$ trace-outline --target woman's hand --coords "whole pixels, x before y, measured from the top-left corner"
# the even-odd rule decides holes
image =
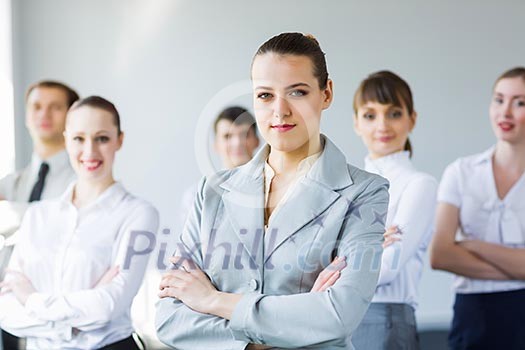
[[[37,292],[31,282],[26,275],[21,272],[9,269],[5,269],[6,275],[10,277],[1,282],[0,283],[0,287],[2,290],[1,295],[11,292],[13,293],[19,302],[24,306],[29,296],[34,293]]]
[[[337,257],[333,260],[331,264],[326,267],[318,276],[310,292],[322,292],[333,286],[340,276],[341,270],[346,267],[346,259],[343,255],[343,257]]]
[[[390,226],[383,235],[384,239],[384,241],[382,245],[384,249],[390,246],[396,242],[401,240],[401,236],[399,236],[403,233],[399,230],[397,226]]]
[[[180,267],[167,272],[162,276],[159,288],[161,292],[157,293],[160,298],[171,297],[176,298],[195,311],[205,313],[209,313],[211,307],[216,300],[219,293],[212,284],[207,275],[191,262],[191,263],[185,258],[175,256],[170,258],[170,262]]]
[[[120,267],[118,265],[110,268],[106,271],[106,272],[100,279],[95,286],[95,288],[108,284],[118,275],[120,271]]]

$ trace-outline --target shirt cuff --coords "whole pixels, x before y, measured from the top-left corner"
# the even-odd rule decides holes
[[[454,196],[449,196],[441,194],[437,196],[437,202],[440,203],[445,203],[450,204],[458,208],[462,207],[461,206],[461,200],[458,198]]]
[[[38,316],[44,312],[45,312],[45,297],[42,293],[38,293],[36,292],[31,294],[30,294],[26,301],[25,306],[26,312],[30,315],[39,318]]]
[[[26,310],[27,314],[38,319],[42,319],[39,316],[47,311],[47,307],[46,302],[47,298],[45,294],[36,292],[31,294],[30,294],[24,306]],[[47,321],[50,322],[51,327],[58,338],[64,341],[71,341],[73,336],[73,327],[62,324],[58,324],[57,322]]]
[[[248,318],[255,306],[264,295],[257,293],[250,293],[244,295],[234,308],[230,322],[230,329],[234,338],[237,340],[244,341],[250,343],[264,344],[263,340],[260,334],[252,334],[248,328]]]

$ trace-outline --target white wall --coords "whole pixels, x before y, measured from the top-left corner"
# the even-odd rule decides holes
[[[417,166],[439,178],[445,166],[459,156],[483,150],[494,142],[487,115],[492,85],[498,74],[511,67],[525,64],[522,27],[525,4],[522,0],[482,1],[434,1],[400,0],[339,1],[271,0],[265,1],[89,0],[16,0],[14,6],[16,99],[17,103],[17,165],[22,165],[29,159],[30,143],[23,127],[23,92],[29,83],[42,78],[61,79],[75,87],[82,95],[99,94],[113,100],[121,111],[126,139],[118,161],[118,175],[129,189],[150,200],[161,210],[162,228],[175,229],[179,199],[185,188],[201,176],[193,150],[195,137],[207,133],[197,130],[197,124],[212,117],[208,112],[234,99],[250,104],[249,92],[246,88],[251,57],[260,44],[273,35],[283,31],[301,31],[315,34],[327,54],[329,71],[335,83],[335,102],[324,115],[323,129],[345,152],[351,162],[361,166],[366,151],[352,130],[352,96],[360,80],[369,73],[381,69],[390,69],[405,77],[413,89],[420,119],[412,138]],[[426,270],[421,288],[421,303],[418,315],[422,326],[446,325],[451,314],[452,295],[449,275]]]

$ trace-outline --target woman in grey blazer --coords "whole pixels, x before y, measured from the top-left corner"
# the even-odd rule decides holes
[[[382,250],[381,244],[388,201],[388,183],[383,178],[367,173],[348,164],[343,154],[329,139],[320,133],[321,112],[330,106],[333,97],[332,82],[328,77],[324,55],[315,38],[298,33],[284,33],[270,39],[259,48],[252,63],[255,114],[260,132],[267,143],[250,162],[238,168],[220,172],[201,181],[193,209],[177,244],[177,250],[172,260],[176,268],[165,274],[161,280],[156,325],[159,338],[166,344],[178,349],[247,349],[292,348],[352,349],[351,336],[361,320],[374,293],[378,277]],[[330,288],[315,288],[314,284],[320,273],[336,255],[336,264],[348,264],[344,269],[327,271],[334,283]]]

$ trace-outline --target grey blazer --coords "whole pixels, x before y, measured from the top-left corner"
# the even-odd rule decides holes
[[[265,146],[250,162],[236,169],[221,172],[201,181],[194,205],[180,237],[175,254],[188,256],[204,270],[219,291],[244,294],[234,311],[230,321],[217,317],[196,312],[174,298],[161,299],[157,304],[156,325],[159,340],[176,349],[244,349],[248,343],[266,344],[278,348],[292,348],[353,349],[350,339],[365,313],[375,290],[380,268],[382,250],[381,243],[388,203],[388,181],[347,164],[344,154],[329,140],[323,136],[324,148],[322,154],[304,178],[300,180],[286,203],[273,215],[265,232],[264,227],[264,181],[263,170],[270,146]],[[329,264],[335,255],[346,256],[348,266],[342,272],[338,281],[328,291],[309,293],[319,272]]]

